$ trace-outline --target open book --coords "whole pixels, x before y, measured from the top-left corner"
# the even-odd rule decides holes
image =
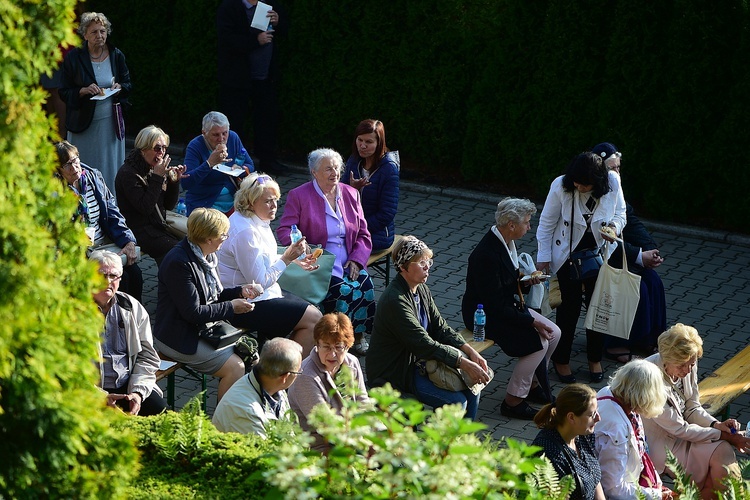
[[[234,177],[237,177],[245,173],[245,168],[236,166],[235,165],[231,166],[224,164],[218,164],[213,167],[213,169]]]

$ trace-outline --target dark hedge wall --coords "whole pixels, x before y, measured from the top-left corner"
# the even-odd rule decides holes
[[[670,0],[579,0],[433,2],[422,0],[401,3],[385,2],[286,0],[292,24],[289,37],[283,41],[282,146],[286,157],[300,158],[313,147],[332,146],[348,156],[353,128],[364,117],[377,117],[386,123],[390,148],[400,149],[405,170],[417,169],[473,185],[489,185],[505,193],[523,193],[542,201],[552,179],[561,172],[573,155],[607,139],[624,151],[623,176],[626,197],[650,217],[709,226],[739,229],[750,208],[745,147],[749,120],[748,9],[745,1]],[[198,134],[202,114],[215,107],[217,97],[215,12],[220,0],[104,2],[88,1],[88,9],[106,12],[115,27],[111,38],[126,54],[134,83],[134,106],[130,114],[131,133],[151,122],[161,125],[179,142]]]

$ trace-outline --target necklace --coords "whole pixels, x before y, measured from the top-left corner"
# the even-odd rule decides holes
[[[99,70],[100,68],[101,63],[103,62],[102,57],[103,57],[105,53],[105,49],[103,46],[98,56],[93,56],[90,52],[90,60],[96,65],[96,69]]]

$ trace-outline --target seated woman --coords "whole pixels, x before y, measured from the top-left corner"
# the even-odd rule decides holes
[[[341,156],[333,149],[317,149],[308,155],[308,166],[313,179],[289,192],[277,232],[278,239],[284,245],[290,245],[291,226],[295,224],[306,238],[308,244],[319,245],[334,254],[335,260],[328,294],[321,304],[325,313],[337,311],[345,313],[350,319],[354,327],[355,343],[352,350],[355,354],[362,355],[366,353],[368,345],[365,335],[372,331],[372,324],[375,313],[374,286],[366,267],[371,251],[371,241],[360,200],[360,193],[350,186],[339,183],[343,162]]]
[[[629,337],[625,339],[605,335],[605,357],[623,363],[633,358],[633,351],[643,351],[649,354],[655,352],[658,336],[666,330],[666,302],[664,285],[659,275],[655,270],[663,261],[654,239],[644,225],[634,213],[634,208],[624,200],[624,195],[622,199],[625,205],[627,223],[622,232],[629,270],[641,276],[640,287],[640,299]],[[612,143],[601,143],[593,147],[592,152],[602,157],[608,170],[620,177],[622,155]],[[610,257],[610,265],[618,268],[622,267],[621,245]]]
[[[392,259],[399,273],[380,297],[376,314],[371,346],[366,358],[366,372],[371,386],[380,386],[388,382],[395,388],[403,393],[414,394],[418,400],[435,408],[448,404],[461,404],[466,411],[466,418],[475,419],[480,398],[470,390],[455,392],[436,387],[420,367],[418,361],[434,359],[453,367],[460,368],[469,375],[474,383],[489,383],[486,360],[444,321],[426,284],[432,262],[433,253],[425,243],[412,236],[405,236],[392,251]]]
[[[147,253],[159,264],[168,251],[178,243],[179,239],[168,231],[166,221],[166,211],[174,208],[177,203],[180,187],[179,181],[186,168],[182,165],[169,167],[170,157],[167,153],[170,137],[160,128],[150,125],[139,132],[135,139],[134,148],[127,156],[115,179],[115,185],[118,202],[122,212],[141,245],[142,250]]]
[[[525,399],[544,404],[552,402],[552,396],[547,375],[549,360],[560,339],[560,329],[548,319],[525,305],[522,292],[529,290],[529,285],[540,283],[539,277],[521,282],[518,255],[514,241],[524,236],[531,227],[530,218],[536,211],[535,204],[526,199],[506,198],[498,203],[494,224],[469,256],[465,292],[462,302],[462,314],[466,327],[471,331],[474,326],[473,313],[481,303],[487,315],[486,336],[496,342],[508,356],[519,357],[509,382],[504,400],[501,406],[501,414],[508,417],[531,420],[537,411],[527,403]]]
[[[105,318],[105,329],[100,347],[100,386],[107,394],[107,405],[113,407],[118,407],[132,415],[146,416],[159,414],[168,407],[156,382],[156,374],[160,366],[160,360],[154,348],[149,315],[143,305],[132,297],[118,290],[123,267],[121,257],[111,251],[99,250],[91,253],[90,260],[98,263],[100,273],[107,281],[107,287],[94,294],[93,298]]]
[[[667,400],[660,415],[643,420],[651,456],[657,472],[672,474],[672,470],[666,469],[666,448],[673,452],[678,461],[695,482],[701,492],[701,498],[716,498],[716,490],[723,490],[722,481],[727,474],[740,475],[733,446],[742,450],[750,448],[750,439],[736,432],[740,428],[735,418],[720,422],[702,408],[698,387],[697,361],[703,354],[703,342],[695,328],[679,323],[666,330],[658,339],[659,352],[646,359],[660,368],[667,390]]]
[[[342,178],[342,182],[350,185],[361,191],[362,204],[369,231],[371,235],[373,251],[387,249],[393,244],[395,232],[394,220],[398,209],[399,189],[399,157],[397,153],[389,151],[386,145],[384,124],[378,120],[368,119],[362,121],[355,130],[352,154],[347,161]]]
[[[225,320],[240,328],[251,327],[244,319],[255,306],[247,299],[254,299],[263,293],[256,284],[223,288],[216,269],[218,262],[215,253],[226,239],[229,228],[229,221],[219,210],[198,208],[187,219],[187,237],[167,253],[158,271],[158,298],[154,330],[155,344],[159,352],[176,361],[184,363],[198,372],[210,374],[219,378],[218,399],[246,372],[244,364],[234,351],[234,345],[216,349],[199,337],[199,332],[213,322]]]
[[[111,241],[121,249],[119,254],[126,256],[127,260],[123,274],[120,288],[141,303],[143,284],[142,272],[137,263],[136,238],[128,226],[116,203],[115,198],[107,187],[101,172],[81,162],[77,148],[66,140],[55,144],[59,165],[55,175],[63,181],[64,185],[71,189],[78,199],[79,204],[73,218],[86,226],[86,231],[90,238],[94,249]]]
[[[202,133],[189,142],[185,155],[186,174],[182,180],[182,186],[187,192],[185,201],[188,215],[197,207],[215,208],[229,215],[233,208],[234,196],[244,174],[234,177],[213,169],[216,165],[231,160],[235,161],[244,154],[244,168],[250,172],[255,170],[252,160],[246,152],[238,135],[229,129],[229,122],[226,116],[220,112],[212,111],[204,116],[202,122]]]
[[[313,407],[322,403],[338,411],[343,408],[345,399],[361,402],[369,401],[360,364],[356,357],[348,353],[354,341],[352,323],[346,315],[339,312],[325,314],[314,327],[314,336],[315,346],[307,358],[303,360],[300,373],[295,382],[287,390],[290,406],[299,417],[302,428],[312,434],[315,439],[312,449],[325,453],[330,447],[329,443],[309,425],[307,417]],[[357,390],[347,391],[348,385],[353,383]],[[348,367],[342,371],[342,366]]]
[[[597,408],[596,392],[588,386],[581,384],[572,384],[563,388],[558,395],[555,403],[545,405],[533,418],[540,430],[531,445],[542,447],[544,454],[554,467],[559,477],[570,476],[574,477],[574,488],[568,500],[606,500],[601,484],[601,471],[595,449],[594,429],[596,424],[600,419]]]
[[[251,173],[242,183],[235,196],[235,212],[229,217],[230,226],[228,238],[217,253],[219,261],[218,270],[223,284],[230,287],[252,282],[260,284],[266,291],[254,301],[255,309],[247,315],[261,336],[268,338],[287,335],[292,332],[291,338],[303,346],[303,357],[308,355],[313,346],[313,329],[322,315],[318,309],[302,299],[281,289],[276,281],[288,265],[298,265],[309,270],[316,268],[310,260],[300,260],[296,259],[305,253],[306,244],[304,238],[287,248],[283,255],[277,255],[277,244],[269,223],[275,219],[280,192],[278,184],[270,177],[264,174]]]
[[[610,384],[598,392],[598,409],[601,421],[595,427],[596,447],[602,474],[601,483],[606,499],[636,499],[638,492],[651,500],[673,498],[672,491],[663,486],[660,478],[646,450],[646,440],[641,417],[651,418],[660,414],[666,401],[666,394],[661,372],[650,362],[643,360],[634,360],[619,368],[610,379]]]

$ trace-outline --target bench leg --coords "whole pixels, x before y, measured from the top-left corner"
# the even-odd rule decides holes
[[[169,407],[174,411],[175,397],[175,372],[171,372],[167,377],[167,402]]]

